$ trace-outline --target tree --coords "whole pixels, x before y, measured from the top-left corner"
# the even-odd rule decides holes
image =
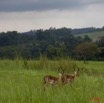
[[[91,37],[90,39],[88,35],[85,35],[84,37],[84,41],[87,42],[91,42],[92,41]]]
[[[64,53],[63,48],[59,47],[53,47],[52,45],[48,45],[47,50],[47,57],[51,59],[54,59],[59,58],[63,56],[63,51]]]
[[[104,36],[101,36],[97,42],[96,42],[100,47],[104,47]]]
[[[84,61],[85,63],[86,59],[91,59],[93,59],[91,58],[95,56],[95,55],[100,53],[100,50],[97,45],[91,42],[85,42],[87,43],[82,43],[76,46],[75,51],[75,52],[79,57],[80,55],[80,59],[81,57]]]

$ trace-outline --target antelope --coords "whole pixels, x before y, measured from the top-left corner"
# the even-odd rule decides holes
[[[49,75],[44,76],[43,81],[44,79],[44,87],[47,88],[45,87],[49,84],[55,85],[59,83],[58,82],[61,80],[62,76],[62,73],[59,73],[59,77],[56,77]]]
[[[78,70],[75,70],[74,74],[63,74],[62,77],[62,83],[64,84],[68,83],[72,83],[77,75],[78,76],[79,76],[79,72],[78,74],[79,69],[78,67]]]

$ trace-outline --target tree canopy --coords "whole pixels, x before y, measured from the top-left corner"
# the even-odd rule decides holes
[[[75,49],[76,54],[81,57],[85,62],[86,59],[90,59],[96,55],[100,53],[100,50],[97,45],[91,42],[86,42],[84,43],[78,44]]]
[[[65,28],[66,27],[62,28],[58,28],[60,29],[52,28],[45,30],[41,30],[43,29],[31,31],[27,33],[19,33],[16,31],[9,31],[5,33],[4,32],[0,33],[0,57],[1,59],[4,58],[14,59],[18,54],[21,55],[22,58],[29,59],[35,59],[39,58],[40,54],[46,55],[47,57],[51,59],[55,58],[69,57],[76,58],[75,52],[76,50],[77,55],[80,56],[80,60],[83,56],[84,59],[86,56],[87,60],[88,58],[91,59],[96,53],[98,49],[97,44],[101,50],[101,56],[99,53],[100,58],[104,57],[104,53],[102,48],[104,47],[103,39],[104,37],[101,37],[99,40],[99,42],[92,43],[92,42],[91,38],[87,35],[86,35],[83,37],[79,36],[77,37],[73,34],[73,30],[69,28]],[[89,30],[91,29],[87,29],[87,31]],[[75,33],[75,30],[74,31]],[[81,30],[80,31],[81,33]],[[91,43],[88,43],[89,42]]]

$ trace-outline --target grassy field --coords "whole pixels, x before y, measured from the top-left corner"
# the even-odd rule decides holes
[[[100,31],[98,32],[87,33],[81,34],[77,34],[74,36],[78,36],[85,37],[83,36],[87,35],[94,41],[98,39],[100,38],[98,37],[104,36],[104,31]]]
[[[50,61],[46,59],[47,60],[43,59],[36,61],[29,60],[29,61],[20,60],[16,59],[18,60],[0,60],[0,103],[93,103],[95,102],[104,103],[104,62],[89,61],[84,64],[83,63],[82,61],[74,61],[69,59],[67,60]],[[60,81],[58,85],[55,86],[49,85],[46,91],[43,90],[43,78],[46,74],[50,74],[54,76],[58,76],[58,72],[59,72],[58,68],[60,68],[60,66],[67,72],[73,73],[73,69],[72,68],[74,64],[77,64],[80,69],[80,76],[76,78],[72,85],[67,84],[63,86]],[[98,101],[96,100],[94,101],[90,99],[93,98],[98,98],[102,99]]]

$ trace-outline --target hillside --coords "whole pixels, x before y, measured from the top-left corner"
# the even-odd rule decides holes
[[[75,34],[75,36],[79,36],[84,37],[86,35],[87,35],[94,41],[98,40],[100,38],[98,37],[104,36],[104,31],[96,31],[98,32],[93,32],[85,33]]]

